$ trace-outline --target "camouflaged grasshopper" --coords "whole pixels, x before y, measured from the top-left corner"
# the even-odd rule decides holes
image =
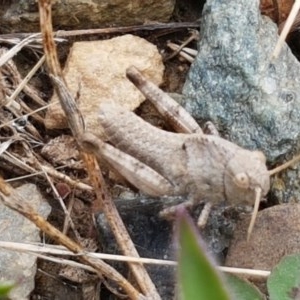
[[[189,202],[205,201],[211,205],[226,200],[230,205],[247,204],[254,205],[257,213],[260,199],[268,193],[270,186],[270,175],[266,165],[266,158],[262,152],[246,150],[222,138],[216,134],[205,134],[193,118],[176,102],[151,82],[147,81],[136,68],[130,67],[127,71],[127,76],[156,107],[161,114],[170,122],[179,133],[168,132],[154,127],[133,113],[113,104],[101,104],[99,112],[99,121],[112,145],[105,143],[89,133],[85,133],[82,140],[84,147],[89,149],[102,159],[106,161],[132,184],[142,192],[153,196],[180,195],[188,196]],[[255,219],[256,213],[253,213],[248,232],[250,235]]]

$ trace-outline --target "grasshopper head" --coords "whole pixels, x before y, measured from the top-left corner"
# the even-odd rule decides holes
[[[225,194],[228,201],[234,204],[251,204],[253,205],[256,198],[256,192],[259,188],[261,191],[261,195],[264,196],[268,193],[270,186],[270,179],[266,164],[266,159],[263,153],[258,151],[250,151],[243,149],[239,149],[235,154],[228,162],[225,171],[224,178]]]

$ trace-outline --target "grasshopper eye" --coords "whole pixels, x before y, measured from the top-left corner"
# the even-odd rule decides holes
[[[233,179],[234,182],[238,187],[247,189],[247,187],[248,189],[250,184],[248,175],[245,173],[240,173],[236,175],[235,175]]]

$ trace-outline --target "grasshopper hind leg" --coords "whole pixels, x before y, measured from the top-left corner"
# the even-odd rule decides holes
[[[156,108],[164,118],[168,120],[169,122],[177,132],[184,133],[196,133],[203,134],[202,130],[195,120],[188,112],[166,93],[164,92],[158,87],[153,83],[145,78],[134,66],[130,66],[126,71],[127,78],[133,83]]]

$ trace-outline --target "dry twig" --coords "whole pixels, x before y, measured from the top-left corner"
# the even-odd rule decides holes
[[[47,64],[62,107],[67,117],[69,126],[74,136],[80,144],[80,138],[84,131],[84,124],[80,112],[77,107],[74,100],[67,89],[62,78],[62,72],[57,57],[56,49],[53,37],[53,33],[51,19],[51,0],[39,0],[39,6],[41,27],[44,44],[44,48]],[[125,255],[138,256],[138,252],[136,250],[112,200],[107,191],[98,165],[94,156],[86,153],[82,153],[83,158],[87,168],[90,179],[95,190],[96,196],[114,233],[118,243]],[[128,264],[131,269],[140,288],[146,297],[150,299],[160,299],[155,287],[150,278],[146,270],[142,264]],[[131,299],[134,295],[128,294]]]
[[[54,32],[55,40],[59,42],[64,41],[58,37],[85,36],[83,35],[103,35],[121,33],[130,33],[138,31],[148,31],[167,30],[171,31],[176,30],[193,28],[198,29],[200,25],[200,22],[196,22],[164,23],[158,23],[138,25],[129,26],[113,27],[93,29],[71,30],[61,30]],[[31,42],[40,42],[41,33],[15,33],[11,34],[4,34],[0,35],[0,41],[5,42],[11,44],[17,44],[24,39],[31,36]]]

